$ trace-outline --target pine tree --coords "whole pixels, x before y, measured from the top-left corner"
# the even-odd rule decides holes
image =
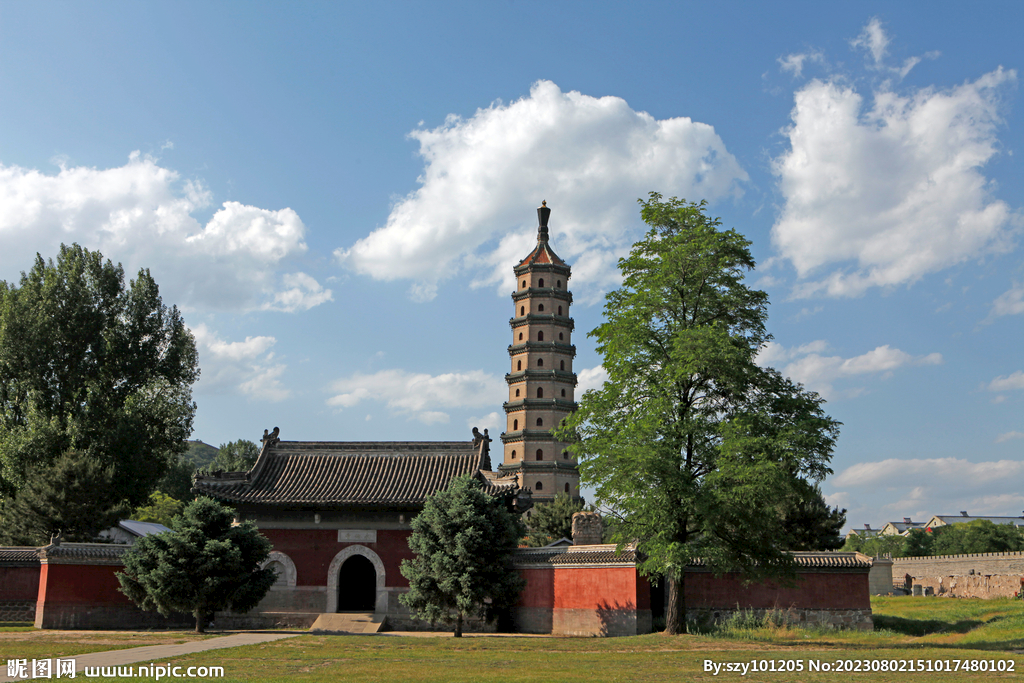
[[[419,617],[433,623],[440,621],[454,624],[454,637],[461,637],[464,619],[477,615],[491,622],[514,605],[525,583],[515,570],[513,555],[525,530],[518,516],[510,510],[505,500],[487,495],[477,479],[467,475],[453,480],[449,488],[435,493],[426,500],[423,510],[413,520],[409,546],[416,554],[413,560],[402,560],[400,571],[409,581],[409,591],[398,598]]]
[[[260,564],[268,558],[273,544],[260,534],[252,520],[233,527],[233,511],[209,498],[199,498],[186,506],[181,515],[172,520],[171,531],[140,538],[124,556],[125,570],[117,575],[123,593],[144,610],[156,610],[166,616],[172,613],[192,613],[196,620],[196,633],[202,633],[215,611],[228,609],[241,613],[255,608],[277,579],[273,569],[260,569]]]
[[[527,545],[533,547],[543,546],[563,538],[572,538],[572,515],[584,509],[585,503],[581,498],[573,499],[571,495],[565,492],[557,494],[552,502],[539,504],[534,507],[527,522]]]

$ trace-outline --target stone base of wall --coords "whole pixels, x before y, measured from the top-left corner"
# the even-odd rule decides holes
[[[550,632],[554,635],[577,636],[631,636],[650,633],[652,629],[651,610],[621,609],[553,609],[552,614],[552,627]]]
[[[383,630],[390,631],[454,631],[454,623],[438,622],[432,625],[428,622],[414,618],[408,613],[397,615],[387,614]],[[463,620],[463,633],[497,633],[497,621],[488,624],[482,619],[476,618]]]
[[[59,603],[47,601],[43,609],[36,611],[34,623],[37,629],[139,629],[154,628],[163,629],[194,628],[195,622],[193,615],[176,615],[165,617],[156,612],[143,611],[132,605],[111,605],[107,603],[92,604],[86,603]]]
[[[987,599],[1005,597],[1013,597],[1022,587],[1022,575],[980,575],[948,576],[915,576],[913,580],[915,586],[922,586],[924,594],[928,594],[930,588],[933,595],[946,597]]]
[[[35,600],[4,600],[0,602],[0,622],[34,622],[36,602]]]
[[[774,610],[770,609],[742,609],[692,608],[687,610],[687,620],[703,624],[720,624],[730,619],[737,611],[762,617],[771,612],[790,625],[804,627],[819,627],[864,630],[873,630],[873,624],[871,609],[828,609],[794,608]]]
[[[268,611],[243,614],[236,614],[229,612],[217,612],[214,619],[214,628],[219,629],[242,630],[293,628],[310,628],[321,613],[317,612],[273,612]]]

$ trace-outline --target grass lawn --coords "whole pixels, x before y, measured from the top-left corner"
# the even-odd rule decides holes
[[[6,660],[11,658],[26,659],[43,659],[110,650],[124,649],[147,645],[174,644],[212,637],[219,634],[198,635],[189,631],[73,631],[37,630],[30,624],[12,624],[8,622],[0,627],[0,668],[0,674],[6,674]]]
[[[1024,672],[1024,602],[1008,600],[960,600],[904,597],[872,599],[876,625],[875,632],[821,631],[787,628],[725,631],[712,635],[670,637],[657,634],[625,638],[520,638],[512,637],[422,638],[398,636],[303,636],[258,645],[199,653],[175,659],[172,664],[225,667],[225,681],[431,681],[516,683],[551,682],[594,683],[608,681],[707,681],[728,679],[785,683],[792,681],[969,681],[978,683],[1016,679]],[[1015,672],[877,672],[843,673],[810,671],[812,661],[835,666],[836,661],[868,662],[887,660],[919,661],[956,660],[1014,661]],[[717,675],[705,670],[705,662],[750,664],[752,660],[780,669],[803,665],[803,671],[752,672],[748,667],[746,675],[720,670]],[[0,633],[0,644],[8,646],[8,639],[22,633]],[[194,637],[191,633],[163,633],[169,639]],[[155,634],[135,634],[142,638],[159,637]],[[105,632],[100,639],[114,637]]]

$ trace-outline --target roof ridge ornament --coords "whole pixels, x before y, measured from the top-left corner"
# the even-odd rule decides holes
[[[546,200],[543,200],[541,205],[537,210],[539,223],[538,232],[538,244],[547,244],[549,237],[548,222],[551,211],[551,209],[547,207]]]

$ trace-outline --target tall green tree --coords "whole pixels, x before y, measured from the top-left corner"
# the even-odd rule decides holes
[[[1009,524],[996,524],[988,520],[976,520],[966,523],[956,523],[932,529],[933,540],[931,550],[933,555],[968,554],[1016,551],[1024,550],[1024,533],[1021,529]]]
[[[409,581],[409,591],[398,598],[419,617],[434,623],[441,621],[454,624],[454,637],[461,637],[464,619],[477,615],[491,622],[514,605],[525,583],[513,565],[513,555],[525,530],[519,516],[511,511],[509,501],[485,494],[478,480],[467,474],[453,480],[447,489],[434,493],[426,500],[423,511],[413,519],[409,545],[415,554],[414,560],[402,560],[400,571]]]
[[[786,548],[794,551],[837,550],[845,544],[841,531],[846,522],[846,510],[827,505],[819,485],[798,481],[795,485],[795,496],[782,505],[783,523],[787,537]]]
[[[244,440],[239,440],[223,444],[219,448],[217,455],[207,468],[211,471],[247,471],[254,465],[260,451],[259,446],[252,441]]]
[[[558,493],[552,502],[535,505],[527,522],[527,545],[533,547],[543,546],[563,538],[572,538],[572,515],[584,509],[585,503],[581,498],[573,498],[569,493]]]
[[[103,470],[111,468],[115,485],[94,493],[112,509],[123,503],[133,507],[144,502],[164,473],[173,454],[184,451],[195,412],[190,388],[199,375],[194,339],[175,308],[164,306],[156,283],[145,268],[126,285],[122,267],[103,260],[101,253],[63,244],[55,261],[44,261],[41,255],[17,285],[0,282],[0,497],[16,498],[31,476],[39,475],[65,455],[95,460]]]
[[[199,498],[186,506],[181,515],[171,520],[172,531],[139,538],[124,557],[125,570],[117,575],[123,593],[143,610],[156,610],[166,616],[172,613],[192,613],[196,620],[196,633],[203,633],[214,612],[226,609],[243,612],[254,609],[276,580],[274,569],[259,567],[269,556],[273,544],[258,532],[254,522],[248,521],[234,527],[232,510],[208,498]]]
[[[840,425],[822,412],[822,399],[755,361],[759,350],[771,339],[766,331],[768,296],[743,284],[744,274],[755,267],[747,239],[706,215],[704,206],[652,193],[640,212],[650,230],[619,263],[624,284],[606,296],[605,322],[591,332],[609,377],[602,388],[585,393],[576,412],[565,420],[555,436],[572,443],[584,481],[596,487],[598,501],[621,514],[620,537],[636,539],[648,559],[640,566],[645,573],[665,576],[668,586],[667,632],[680,633],[686,629],[685,566],[699,557],[715,571],[737,571],[752,579],[793,574],[792,558],[785,552],[787,533],[778,503],[796,496],[803,481],[818,481],[831,472],[828,465]]]

